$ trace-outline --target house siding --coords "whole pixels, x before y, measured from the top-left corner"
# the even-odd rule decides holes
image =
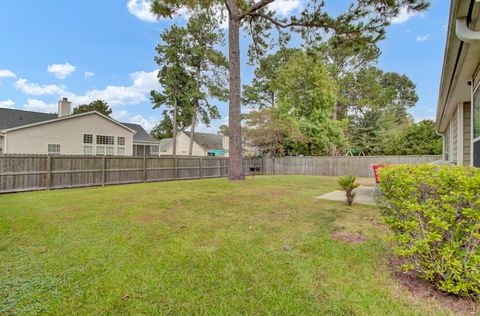
[[[467,102],[463,104],[463,115],[464,113],[463,122],[463,165],[466,166],[470,166],[471,164],[471,134],[472,136],[471,127],[471,103]]]
[[[190,139],[187,135],[182,132],[182,133],[178,134],[177,139],[177,143],[176,154],[179,155],[188,155],[189,153],[189,145]],[[199,145],[195,142],[193,143],[192,154],[194,156],[205,156],[207,155],[207,151],[206,151]],[[163,155],[172,155],[173,153],[173,141],[169,146],[164,149],[160,154]]]
[[[104,118],[97,114],[90,114],[45,124],[25,128],[7,132],[8,142],[7,150],[9,154],[48,154],[48,144],[60,144],[61,155],[78,155],[83,154],[83,134],[93,134],[93,142],[92,146],[95,146],[95,135],[115,136],[115,154],[117,147],[125,147],[125,155],[132,155],[133,139],[133,133],[126,129]],[[117,137],[125,137],[125,146],[117,146]]]
[[[450,123],[446,128],[443,141],[443,146],[444,160],[449,161],[451,161],[450,150],[451,145],[450,138]]]
[[[458,128],[457,111],[454,111],[452,118],[450,122],[451,145],[451,151],[450,149],[451,157],[450,161],[457,162],[458,146]]]

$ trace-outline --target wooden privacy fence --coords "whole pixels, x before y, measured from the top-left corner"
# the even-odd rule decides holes
[[[441,160],[443,156],[431,155],[426,155],[422,156],[366,156],[344,157],[330,157],[326,156],[316,157],[282,157],[273,159],[269,158],[265,159],[264,164],[265,173],[271,173],[289,175],[308,175],[331,176],[353,175],[359,177],[368,177],[372,176],[371,169],[371,164],[421,164]]]
[[[183,156],[139,157],[81,156],[53,156],[5,155],[0,157],[0,193],[66,188],[149,182],[188,179],[211,178],[219,178],[228,175],[228,158],[216,157],[187,157]],[[260,173],[262,169],[262,159],[244,160],[245,173],[249,174],[255,170],[250,165],[257,165],[256,172]]]
[[[163,181],[187,179],[218,178],[228,176],[228,158],[216,157],[190,157],[186,156],[138,157],[82,156],[5,155],[0,156],[0,193],[66,188]],[[363,177],[371,176],[370,164],[415,164],[424,163],[440,160],[441,156],[379,156],[375,157],[294,157],[248,159],[244,159],[244,169],[246,174],[270,174],[340,176],[347,174]]]

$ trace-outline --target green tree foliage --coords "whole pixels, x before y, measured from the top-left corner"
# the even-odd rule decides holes
[[[294,149],[298,154],[311,155],[321,155],[328,154],[333,146],[339,146],[344,144],[344,139],[340,124],[332,119],[332,115],[336,100],[336,83],[331,77],[323,61],[315,56],[300,52],[296,52],[290,59],[287,65],[279,71],[273,87],[278,91],[278,109],[281,119],[294,119],[305,138],[296,144]]]
[[[216,15],[217,9],[224,10],[228,13],[229,29],[229,71],[230,75],[229,104],[230,148],[229,179],[234,180],[244,179],[242,156],[241,114],[240,32],[241,27],[252,39],[249,51],[250,59],[257,59],[265,54],[267,50],[271,48],[274,37],[272,29],[277,30],[278,43],[285,45],[290,38],[290,32],[298,32],[309,42],[320,42],[326,34],[339,36],[340,40],[351,44],[371,42],[375,42],[383,38],[385,34],[385,27],[390,24],[391,19],[399,14],[401,7],[411,11],[418,11],[425,10],[429,4],[427,0],[372,0],[368,1],[360,0],[353,1],[343,13],[331,15],[325,10],[325,4],[323,0],[307,0],[301,13],[284,18],[269,6],[277,0],[153,0],[151,10],[159,16],[172,17],[182,9],[197,10],[201,8],[207,9],[211,15]]]
[[[229,134],[229,129],[228,125],[227,125],[224,124],[219,126],[218,134],[226,136],[230,135]]]
[[[83,104],[78,106],[73,109],[73,114],[77,114],[89,112],[96,111],[106,116],[110,117],[112,113],[112,109],[108,106],[107,102],[102,100],[96,100],[87,104]]]
[[[442,153],[442,137],[436,134],[434,121],[430,120],[424,120],[422,121],[408,126],[397,135],[391,139],[387,144],[385,152],[390,155],[438,155]]]
[[[260,109],[265,108],[274,108],[276,103],[277,95],[277,91],[274,85],[274,81],[276,80],[279,71],[284,68],[286,64],[288,64],[290,57],[297,52],[301,52],[301,49],[287,48],[282,48],[276,52],[265,57],[259,60],[258,65],[254,72],[254,77],[250,85],[243,85],[243,93],[242,100],[243,104],[251,106],[251,107]]]
[[[164,115],[163,119],[151,130],[150,135],[154,138],[160,140],[166,138],[173,138],[173,126],[172,121],[169,116]]]
[[[192,116],[192,97],[195,93],[195,81],[190,72],[189,73],[186,66],[187,50],[183,39],[187,36],[187,29],[173,25],[171,28],[165,30],[161,35],[162,43],[156,46],[156,50],[158,54],[154,59],[160,68],[158,75],[160,85],[163,89],[160,91],[151,91],[151,100],[153,104],[153,108],[167,107],[167,111],[172,113],[173,135],[177,135],[177,121],[190,121]],[[173,144],[173,155],[176,155],[176,141]]]
[[[339,97],[344,108],[344,114],[349,118],[350,122],[348,134],[350,145],[360,149],[366,155],[385,154],[386,145],[392,137],[401,132],[404,128],[412,123],[412,117],[407,111],[416,104],[418,97],[415,90],[416,86],[407,76],[390,72],[386,72],[374,67],[368,67],[347,76],[342,82]]]
[[[223,34],[218,29],[215,19],[204,11],[198,11],[189,20],[186,27],[186,37],[183,39],[186,46],[186,66],[191,71],[194,82],[191,84],[195,86],[192,97],[192,110],[191,133],[189,149],[189,155],[192,155],[194,134],[198,118],[204,125],[209,126],[211,120],[220,118],[220,114],[216,105],[211,103],[211,99],[217,99],[222,101],[226,101],[228,97],[227,80],[227,74],[226,74],[228,62],[223,54],[215,47],[223,44]]]
[[[245,135],[249,145],[255,146],[259,150],[261,154],[269,156],[282,156],[293,153],[292,150],[295,143],[302,142],[304,138],[297,123],[293,120],[288,118],[280,118],[279,114],[277,109],[265,108],[252,111],[246,115],[244,127]]]
[[[386,222],[394,232],[395,251],[404,261],[403,269],[417,271],[421,277],[437,286],[441,290],[458,295],[480,297],[480,203],[477,192],[480,185],[480,170],[472,168],[423,164],[425,165],[405,165],[393,166],[380,169],[380,178],[378,204]]]

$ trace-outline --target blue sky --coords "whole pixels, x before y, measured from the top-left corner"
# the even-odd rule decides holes
[[[184,18],[156,21],[148,11],[147,0],[52,0],[48,1],[32,0],[3,0],[0,17],[0,106],[44,112],[56,112],[56,101],[63,97],[69,97],[76,105],[98,99],[104,99],[113,107],[113,117],[122,121],[139,123],[149,130],[161,116],[161,110],[152,110],[149,100],[149,91],[158,88],[156,76],[157,67],[153,60],[155,47],[159,41],[159,33],[172,23],[184,23]],[[408,75],[416,84],[420,100],[412,112],[416,120],[434,117],[441,71],[448,18],[449,0],[432,0],[430,11],[415,15],[403,12],[387,30],[387,39],[380,43],[382,53],[378,66],[387,71],[393,71]],[[301,4],[301,0],[277,0],[276,9],[282,14],[294,12]],[[226,104],[220,104],[221,119],[212,123],[210,127],[199,127],[204,131],[215,131],[218,126],[226,122],[228,117],[228,108]],[[247,58],[244,53],[242,70],[243,82],[251,80],[252,68],[246,65]],[[338,1],[328,0],[329,10],[337,10]],[[241,43],[244,48],[248,45],[248,38],[244,38]]]

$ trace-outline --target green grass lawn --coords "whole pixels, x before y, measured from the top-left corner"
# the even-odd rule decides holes
[[[448,313],[433,303],[414,299],[397,285],[389,273],[388,262],[390,247],[384,238],[387,233],[375,208],[363,206],[347,207],[344,203],[315,200],[315,196],[337,189],[336,178],[299,176],[261,177],[239,183],[230,183],[223,179],[198,180],[0,195],[0,314],[163,314],[182,314],[325,315],[419,315]],[[331,239],[333,229],[363,233],[367,239],[365,243],[351,244]]]

